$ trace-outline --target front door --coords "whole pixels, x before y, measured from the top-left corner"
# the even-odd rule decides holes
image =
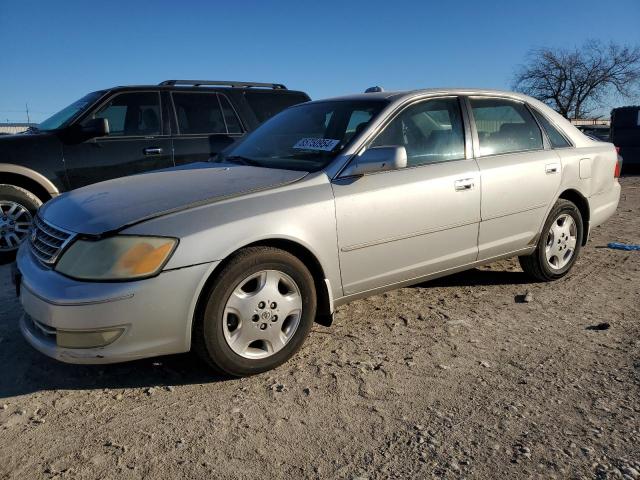
[[[243,135],[244,131],[235,111],[225,95],[214,92],[171,92],[179,132],[173,136],[174,156],[176,165],[182,165],[190,163],[206,161],[218,153]]]
[[[335,198],[340,261],[344,293],[349,295],[421,277],[475,261],[477,257],[477,239],[480,216],[480,191],[478,167],[465,144],[465,128],[458,98],[448,97],[424,101],[407,107],[380,133],[370,146],[404,146],[407,151],[408,168],[371,174],[356,178],[336,179],[333,184]]]
[[[108,119],[110,132],[108,136],[93,139],[77,144],[65,144],[63,148],[64,163],[71,189],[105,180],[173,166],[171,137],[163,134],[159,92],[147,92],[126,92],[115,94],[99,107],[86,119],[103,118]]]
[[[469,99],[478,137],[479,154],[477,159],[482,179],[481,223],[479,237],[479,259],[483,260],[517,251],[534,243],[544,220],[546,213],[560,186],[562,168],[560,158],[554,150],[545,147],[542,132],[527,106],[523,103],[510,99],[486,97],[473,97]]]

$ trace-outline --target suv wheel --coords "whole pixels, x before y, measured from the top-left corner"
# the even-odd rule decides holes
[[[6,184],[0,184],[0,264],[8,263],[14,260],[18,247],[28,236],[33,217],[42,203],[39,198],[27,190],[17,186]]]
[[[272,369],[288,360],[302,345],[312,326],[316,313],[316,293],[313,279],[309,271],[298,258],[285,251],[269,247],[250,247],[241,251],[230,260],[220,273],[207,293],[206,303],[195,323],[193,335],[193,345],[195,352],[215,369],[231,376],[245,376]]]
[[[583,227],[582,216],[574,203],[560,198],[551,211],[544,226],[535,251],[532,255],[519,257],[519,261],[522,268],[526,273],[541,281],[550,281],[558,279],[566,275],[575,262],[580,251],[583,234]]]

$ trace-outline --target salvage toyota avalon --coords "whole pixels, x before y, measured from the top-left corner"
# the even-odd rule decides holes
[[[63,194],[40,208],[29,240],[20,247],[15,280],[25,312],[20,325],[26,340],[43,354],[71,363],[107,363],[194,350],[215,369],[235,377],[258,373],[282,364],[300,348],[314,321],[329,324],[336,307],[354,299],[489,263],[502,258],[517,256],[524,271],[541,282],[559,279],[571,269],[591,230],[614,214],[620,195],[618,156],[612,144],[592,141],[544,104],[520,94],[483,90],[424,90],[405,92],[376,92],[302,104],[283,111],[211,162],[107,181]]]

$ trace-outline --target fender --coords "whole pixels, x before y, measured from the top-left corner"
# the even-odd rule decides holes
[[[41,174],[29,168],[13,164],[0,163],[0,172],[10,173],[20,175],[28,178],[33,181],[34,181],[47,191],[52,198],[57,196],[61,193],[56,186],[51,181]]]

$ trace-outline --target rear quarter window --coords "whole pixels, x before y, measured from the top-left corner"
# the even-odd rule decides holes
[[[288,107],[309,101],[309,97],[301,93],[287,93],[275,91],[252,91],[250,90],[244,93],[245,98],[249,106],[254,113],[258,121],[261,123],[272,117]]]

